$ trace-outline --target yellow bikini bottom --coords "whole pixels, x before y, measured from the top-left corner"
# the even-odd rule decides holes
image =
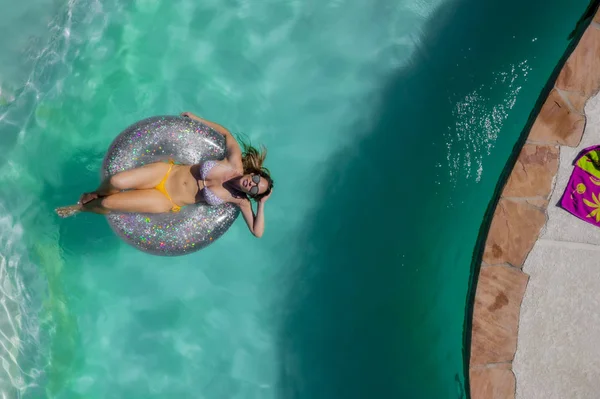
[[[169,175],[174,164],[174,163],[171,159],[169,162],[170,166],[163,178],[158,185],[153,188],[157,189],[160,192],[167,197],[167,199],[174,205],[171,209],[172,212],[179,212],[181,209],[181,207],[175,204],[168,193],[165,186]]]

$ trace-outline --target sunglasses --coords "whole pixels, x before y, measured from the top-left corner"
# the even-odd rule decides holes
[[[259,175],[254,175],[252,178],[252,182],[256,184],[256,185],[249,190],[250,194],[254,195],[258,194],[259,189],[258,184],[260,183],[260,179],[261,179]]]

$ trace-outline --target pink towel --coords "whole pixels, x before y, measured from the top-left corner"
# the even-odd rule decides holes
[[[596,226],[600,227],[600,145],[584,149],[574,163],[574,169],[561,200],[561,206],[570,213],[583,220]]]

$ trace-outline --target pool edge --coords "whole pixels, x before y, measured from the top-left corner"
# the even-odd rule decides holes
[[[588,100],[600,90],[600,71],[593,77],[580,65],[600,52],[592,50],[600,47],[600,13],[598,1],[591,1],[588,9],[577,25],[576,31],[579,31],[540,98],[540,103],[524,135],[515,146],[515,151],[508,163],[488,212],[488,220],[482,227],[479,243],[474,252],[473,282],[468,300],[465,331],[465,361],[469,363],[466,377],[467,391],[473,399],[516,398],[516,380],[512,365],[516,353],[520,311],[529,277],[521,268],[547,222],[547,210],[558,171],[558,162],[561,146],[576,147],[582,139],[586,122],[584,107]]]

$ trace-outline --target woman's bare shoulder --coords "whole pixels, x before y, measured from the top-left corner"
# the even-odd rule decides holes
[[[241,161],[238,165],[236,161],[233,163],[226,159],[222,160],[217,163],[225,167],[230,173],[234,173],[239,176],[243,175],[243,167]]]

